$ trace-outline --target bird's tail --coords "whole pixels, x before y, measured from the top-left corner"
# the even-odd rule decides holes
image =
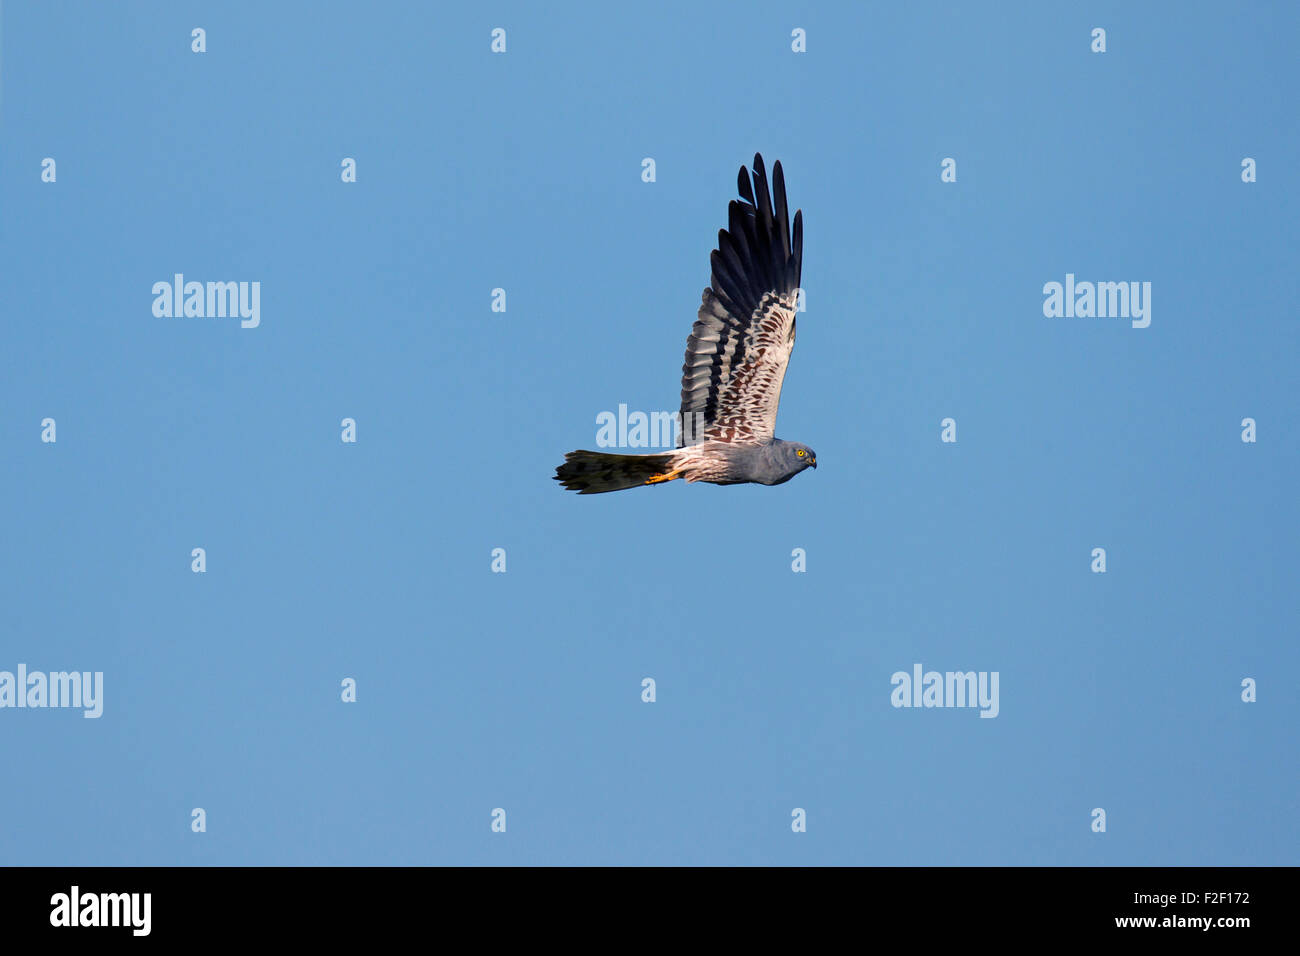
[[[683,476],[673,468],[676,452],[641,455],[624,455],[580,450],[566,453],[564,464],[557,467],[554,479],[561,482],[566,489],[577,491],[581,494],[596,494],[669,481]]]

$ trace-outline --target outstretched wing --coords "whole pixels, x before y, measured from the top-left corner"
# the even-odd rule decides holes
[[[753,444],[773,438],[782,384],[795,337],[795,316],[802,258],[802,214],[797,210],[791,239],[784,179],[779,160],[773,166],[774,208],[761,155],[754,156],[751,191],[749,172],[742,166],[739,173],[739,192],[744,201],[730,201],[728,229],[719,231],[718,248],[711,253],[712,279],[704,293],[698,317],[688,341],[683,369],[681,406],[683,444],[701,439]],[[691,424],[703,424],[702,433]]]

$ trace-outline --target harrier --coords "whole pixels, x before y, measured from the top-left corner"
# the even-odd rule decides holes
[[[593,495],[680,479],[726,485],[742,483],[781,484],[817,462],[809,446],[773,437],[781,389],[794,341],[802,256],[802,213],[796,210],[791,237],[783,172],[779,162],[774,163],[771,192],[761,155],[755,154],[752,175],[741,166],[738,187],[742,199],[729,202],[728,227],[718,233],[718,248],[711,253],[711,285],[704,290],[697,318],[687,344],[681,391],[682,438],[676,451],[629,456],[581,450],[568,453],[553,477],[567,489]],[[688,425],[701,424],[698,435]]]

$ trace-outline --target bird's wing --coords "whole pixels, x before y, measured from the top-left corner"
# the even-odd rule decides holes
[[[773,166],[774,208],[761,155],[755,154],[751,190],[749,172],[742,165],[739,175],[739,192],[744,201],[730,201],[728,229],[719,231],[718,248],[711,253],[712,276],[687,345],[683,369],[681,405],[683,444],[706,439],[754,444],[773,438],[782,384],[795,337],[795,316],[802,258],[802,214],[796,211],[791,238],[784,179],[779,161]],[[703,434],[691,425],[702,422]]]

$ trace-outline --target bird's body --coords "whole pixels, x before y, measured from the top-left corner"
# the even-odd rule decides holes
[[[794,341],[802,255],[802,214],[796,211],[792,239],[780,162],[774,164],[775,210],[761,157],[755,154],[752,191],[747,169],[740,168],[739,191],[745,201],[730,201],[728,229],[719,231],[718,248],[711,254],[712,282],[704,291],[698,317],[688,341],[682,379],[682,423],[701,421],[704,429],[674,451],[637,455],[577,451],[568,453],[554,477],[568,489],[589,495],[681,479],[689,482],[782,484],[809,466],[816,467],[816,456],[808,446],[773,437],[782,384]]]
[[[717,484],[757,483],[768,485],[782,484],[809,465],[816,467],[815,457],[805,445],[774,439],[764,443],[732,443],[720,441],[707,441],[671,452],[633,455],[586,451],[577,451],[566,454],[566,463],[557,470],[557,477],[567,488],[586,494],[607,492],[682,478],[689,482],[700,481]]]

